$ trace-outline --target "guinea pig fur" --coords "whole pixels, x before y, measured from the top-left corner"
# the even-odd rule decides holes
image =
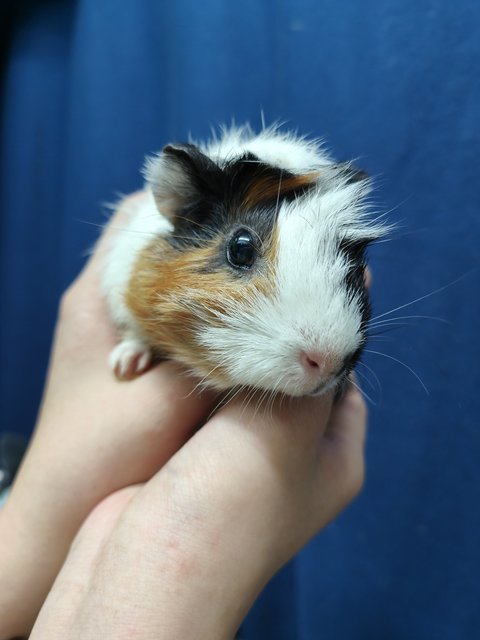
[[[321,393],[343,381],[361,355],[371,311],[364,279],[366,246],[389,230],[381,222],[369,219],[365,199],[372,186],[368,177],[349,163],[338,164],[331,160],[318,143],[271,127],[256,135],[248,126],[224,130],[220,138],[205,144],[171,144],[146,162],[146,194],[132,206],[128,227],[116,235],[109,250],[103,272],[102,284],[112,318],[119,330],[120,340],[110,356],[110,366],[119,378],[128,379],[145,372],[154,356],[176,360],[201,379],[203,385],[223,390],[245,386],[296,396]]]

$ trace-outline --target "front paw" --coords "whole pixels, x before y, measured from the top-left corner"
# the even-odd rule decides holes
[[[150,367],[152,360],[152,350],[140,340],[132,339],[126,339],[117,345],[110,354],[109,359],[109,365],[118,380],[131,380],[141,375]]]

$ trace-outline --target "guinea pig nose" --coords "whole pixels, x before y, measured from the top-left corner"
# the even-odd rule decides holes
[[[304,370],[311,375],[320,375],[324,372],[326,363],[326,359],[323,353],[312,351],[302,351],[300,354],[300,362]]]
[[[341,368],[342,362],[339,355],[337,354],[313,350],[302,350],[299,357],[301,365],[306,374],[311,377],[319,378],[323,376],[327,377],[333,375]]]

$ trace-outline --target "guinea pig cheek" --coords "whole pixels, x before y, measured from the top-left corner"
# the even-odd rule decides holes
[[[261,255],[252,270],[242,273],[228,269],[219,274],[219,285],[207,303],[213,312],[202,326],[198,334],[198,340],[205,358],[215,363],[215,368],[211,370],[210,382],[218,388],[228,388],[241,386],[270,387],[272,372],[271,343],[272,333],[272,318],[271,309],[278,294],[276,275],[277,247],[278,241],[275,227],[268,238],[263,239]]]
[[[266,278],[259,274],[238,274],[218,265],[219,246],[213,243],[203,248],[191,248],[180,251],[172,249],[165,240],[157,240],[141,254],[135,266],[127,293],[127,302],[147,339],[157,353],[180,362],[196,375],[205,379],[205,385],[225,389],[237,385],[237,380],[230,369],[234,351],[238,356],[239,336],[235,332],[224,349],[222,340],[233,319],[248,315],[248,309],[253,297],[266,295],[270,287]],[[206,342],[201,338],[207,334],[212,339]]]

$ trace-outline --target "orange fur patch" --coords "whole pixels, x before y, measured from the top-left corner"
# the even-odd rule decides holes
[[[281,198],[292,192],[303,189],[315,183],[318,177],[318,171],[305,174],[288,177],[281,180],[267,176],[254,181],[249,187],[244,198],[244,206],[248,208],[255,207],[263,202],[277,198]]]

